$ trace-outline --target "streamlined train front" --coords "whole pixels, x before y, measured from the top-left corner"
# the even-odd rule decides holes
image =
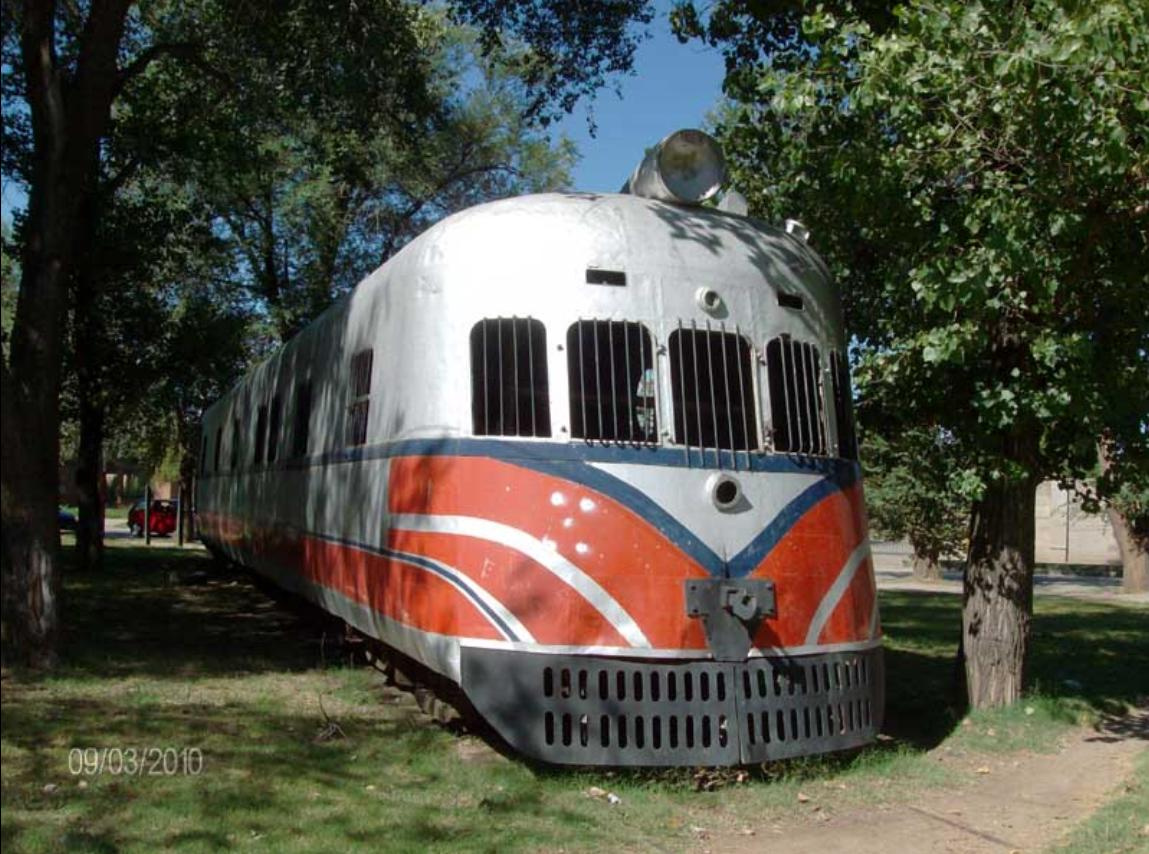
[[[775,229],[737,213],[700,206],[724,181],[721,154],[706,134],[681,130],[650,151],[621,194],[527,196],[466,210],[427,231],[207,414],[199,512],[208,544],[321,604],[363,632],[459,685],[474,708],[518,751],[549,762],[596,765],[716,765],[749,763],[858,746],[874,739],[881,723],[884,685],[878,612],[855,442],[840,299],[800,224]]]

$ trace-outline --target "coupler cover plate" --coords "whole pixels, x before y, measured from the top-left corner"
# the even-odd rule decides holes
[[[687,616],[702,619],[708,643],[715,659],[721,661],[746,661],[758,628],[766,617],[776,616],[776,606],[774,582],[769,580],[744,580],[716,578],[712,579],[693,579],[685,582],[685,599]]]

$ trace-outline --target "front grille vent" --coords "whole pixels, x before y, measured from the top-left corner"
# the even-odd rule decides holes
[[[852,747],[872,741],[880,725],[884,686],[880,649],[790,658],[760,658],[741,663],[702,661],[628,661],[595,656],[560,656],[467,648],[463,658],[463,687],[478,710],[514,748],[541,760],[567,764],[602,765],[724,765],[759,762]]]

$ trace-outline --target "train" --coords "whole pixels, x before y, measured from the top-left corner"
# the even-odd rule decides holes
[[[712,136],[687,128],[652,146],[619,193],[541,193],[485,203],[448,216],[418,236],[205,410],[195,509],[199,534],[212,551],[307,599],[453,688],[507,745],[528,758],[562,766],[743,766],[865,745],[881,730],[885,685],[880,620],[868,537],[840,295],[805,226],[791,219],[778,228],[748,216],[727,182],[722,152]]]

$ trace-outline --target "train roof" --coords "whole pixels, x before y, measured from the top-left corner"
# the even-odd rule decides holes
[[[821,307],[818,315],[838,318],[839,308],[830,273],[818,255],[802,240],[760,220],[707,207],[681,205],[629,194],[547,193],[520,196],[477,205],[445,218],[419,235],[260,364],[255,366],[216,402],[221,404],[238,392],[247,379],[271,368],[295,351],[306,352],[307,342],[327,337],[332,326],[344,323],[347,317],[371,315],[359,308],[382,303],[386,312],[406,302],[428,296],[449,297],[454,306],[494,299],[518,304],[536,303],[542,291],[575,293],[586,287],[588,269],[625,273],[628,289],[647,294],[657,292],[662,281],[690,280],[728,292],[760,290],[764,285],[800,295]]]
[[[701,271],[712,277],[715,266],[722,266],[725,284],[774,282],[807,292],[830,287],[830,275],[823,261],[801,240],[758,220],[706,207],[685,206],[626,194],[552,193],[521,196],[475,206],[445,218],[408,244],[389,264],[422,278],[440,276],[445,266],[469,273],[456,279],[466,287],[516,279],[521,274],[532,276],[538,287],[555,287],[570,273],[572,284],[583,284],[586,268],[617,270],[638,276]],[[539,272],[552,271],[554,276],[540,281]]]

